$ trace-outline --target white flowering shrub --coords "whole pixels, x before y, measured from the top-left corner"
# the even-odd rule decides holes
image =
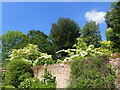
[[[39,80],[35,78],[28,78],[24,80],[24,81],[20,83],[19,88],[39,88],[40,84],[41,85]]]
[[[51,72],[45,67],[44,71],[44,75],[40,78],[44,78],[40,80],[36,79],[38,78],[33,78],[33,77],[25,79],[24,81],[20,83],[19,88],[55,88],[56,86],[55,82],[56,84],[55,79],[57,77],[52,76]]]
[[[27,46],[22,49],[18,49],[17,51],[17,49],[13,49],[10,55],[10,58],[7,60],[17,60],[18,59],[26,61],[29,63],[33,64],[34,66],[37,65],[42,65],[46,63],[47,64],[48,64],[52,63],[53,59],[52,61],[52,56],[47,54],[48,53],[45,53],[39,52],[38,46],[37,45],[29,44]]]
[[[75,49],[70,49],[64,50],[60,50],[56,53],[62,53],[60,52],[64,53],[62,52],[68,53],[67,57],[63,60],[63,62],[70,61],[77,57],[82,57],[80,58],[84,57],[88,57],[100,55],[106,54],[110,54],[112,52],[107,49],[104,49],[100,47],[99,48],[95,48],[94,45],[91,45],[87,46],[87,44],[83,42],[84,41],[80,38],[77,38],[77,42],[78,40],[77,44],[73,45],[74,48],[77,48]]]
[[[46,88],[53,88],[51,89],[55,88],[55,85],[51,84],[45,84],[37,79],[38,78],[30,78],[26,79],[22,82],[20,84],[18,88],[32,89],[33,89],[37,88],[35,89],[41,88],[39,89]]]
[[[48,64],[52,64],[53,63],[52,56],[53,55],[48,55],[45,53],[44,52],[43,56],[39,57],[33,62],[33,66],[40,65]]]

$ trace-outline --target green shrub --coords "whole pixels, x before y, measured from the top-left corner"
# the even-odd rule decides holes
[[[7,71],[5,75],[5,83],[9,84],[7,85],[12,85],[16,87],[18,87],[18,86],[22,80],[22,79],[26,78],[24,76],[26,72],[28,76],[28,73],[32,73],[31,64],[28,63],[28,62],[21,60],[12,60],[9,64],[7,70]]]
[[[56,77],[52,76],[51,71],[50,72],[47,68],[47,66],[44,70],[43,80],[44,84],[51,84],[55,85],[55,83]]]
[[[20,83],[19,88],[55,88],[56,84],[55,86],[55,77],[53,77],[50,71],[49,72],[47,68],[45,68],[44,71],[44,75],[41,77],[44,78],[40,81],[36,78],[28,78],[24,80],[24,81]]]
[[[70,84],[68,87],[73,88],[114,88],[115,86],[115,77],[116,79],[114,68],[111,67],[108,63],[108,57],[104,55],[102,56],[95,57],[89,58],[80,59],[82,58],[76,58],[76,60],[73,60],[71,63],[71,74],[70,79],[71,77]]]
[[[27,72],[19,76],[18,80],[21,82],[25,81],[24,80],[24,79],[32,77],[32,74],[29,72]]]
[[[1,77],[0,81],[1,79],[2,84],[5,84],[5,72],[1,71],[3,72],[0,72]]]
[[[43,82],[38,80],[39,79],[33,78],[29,78],[27,79],[26,79],[22,82],[20,83],[19,88],[55,88],[55,85],[51,84],[44,84]]]

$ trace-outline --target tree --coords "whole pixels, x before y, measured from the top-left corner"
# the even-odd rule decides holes
[[[22,32],[18,31],[8,31],[7,33],[2,35],[1,37],[2,43],[2,58],[3,62],[7,57],[8,59],[8,57],[12,48],[13,50],[14,48],[18,49],[20,47],[17,47],[17,45],[23,37],[24,35]]]
[[[107,25],[108,28],[112,28],[113,36],[111,36],[110,40],[111,40],[113,44],[112,47],[114,49],[118,49],[118,51],[120,51],[119,47],[120,49],[120,1],[118,1],[113,3],[112,4],[110,10],[108,11],[107,12],[105,16]]]
[[[73,48],[72,47],[75,42],[76,42],[76,38],[79,37],[80,33],[79,34],[80,28],[79,29],[78,24],[68,18],[60,18],[57,23],[52,24],[51,33],[50,32],[50,37],[54,45],[58,47],[57,48],[58,50],[63,49]]]
[[[34,31],[36,30],[30,30],[28,34],[27,32],[27,35],[24,36],[18,45],[20,45],[18,46],[22,48],[29,44],[37,45],[39,49],[40,52],[45,53],[51,54],[54,55],[55,53],[55,47],[52,46],[52,44],[49,39],[47,35],[42,32],[38,30]]]
[[[107,41],[114,41],[112,40],[116,38],[114,38],[115,35],[112,29],[113,28],[108,28],[106,31],[106,35]]]
[[[36,31],[33,30],[29,31],[30,32],[26,35],[29,37],[29,43],[32,44],[37,45],[40,51],[41,52],[51,54],[52,50],[51,52],[52,45],[49,40],[48,36],[42,32],[38,30]]]
[[[105,48],[111,50],[111,43],[112,45],[111,41],[102,41],[104,42],[100,42],[102,48]]]
[[[91,45],[92,44],[96,47],[100,47],[101,36],[100,33],[98,25],[97,26],[95,22],[91,21],[92,22],[87,22],[83,28],[82,29],[81,37],[82,37],[84,42],[88,44],[86,45]]]

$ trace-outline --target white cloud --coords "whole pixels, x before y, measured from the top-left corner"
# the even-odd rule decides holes
[[[91,20],[96,22],[97,23],[101,24],[101,23],[105,22],[105,18],[104,17],[106,13],[107,12],[101,12],[103,11],[98,12],[95,10],[91,10],[93,11],[89,11],[85,13],[85,18],[86,16],[87,21],[91,21]]]

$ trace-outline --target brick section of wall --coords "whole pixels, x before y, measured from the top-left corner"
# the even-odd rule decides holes
[[[116,79],[117,88],[120,88],[120,53],[114,53],[116,54],[111,54],[111,56],[109,60],[110,60],[109,64],[115,67],[116,69],[117,81]],[[112,58],[113,57],[115,58]]]
[[[70,70],[71,70],[69,64],[70,63],[61,63],[59,64],[48,65],[47,67],[50,71],[51,69],[52,74],[56,76],[56,88],[64,88],[68,86],[69,82]],[[115,81],[117,81],[116,85],[117,83],[117,88],[120,88],[120,56],[115,54],[111,54],[111,56],[115,56],[115,55],[119,57],[114,58],[110,58],[109,64],[115,67],[116,69],[117,80]],[[40,81],[42,79],[41,76],[42,76],[44,72],[44,67],[46,66],[41,65],[39,66],[37,66],[32,68],[34,72],[34,76],[37,77]]]
[[[70,67],[68,63],[59,63],[61,64],[57,64],[49,65],[48,64],[47,69],[50,70],[53,75],[56,76],[56,88],[64,88],[68,86],[69,82],[70,71]],[[43,79],[41,77],[44,73],[44,67],[46,66],[41,65],[43,66],[37,66],[32,68],[34,72],[34,76],[38,78],[39,80]]]

